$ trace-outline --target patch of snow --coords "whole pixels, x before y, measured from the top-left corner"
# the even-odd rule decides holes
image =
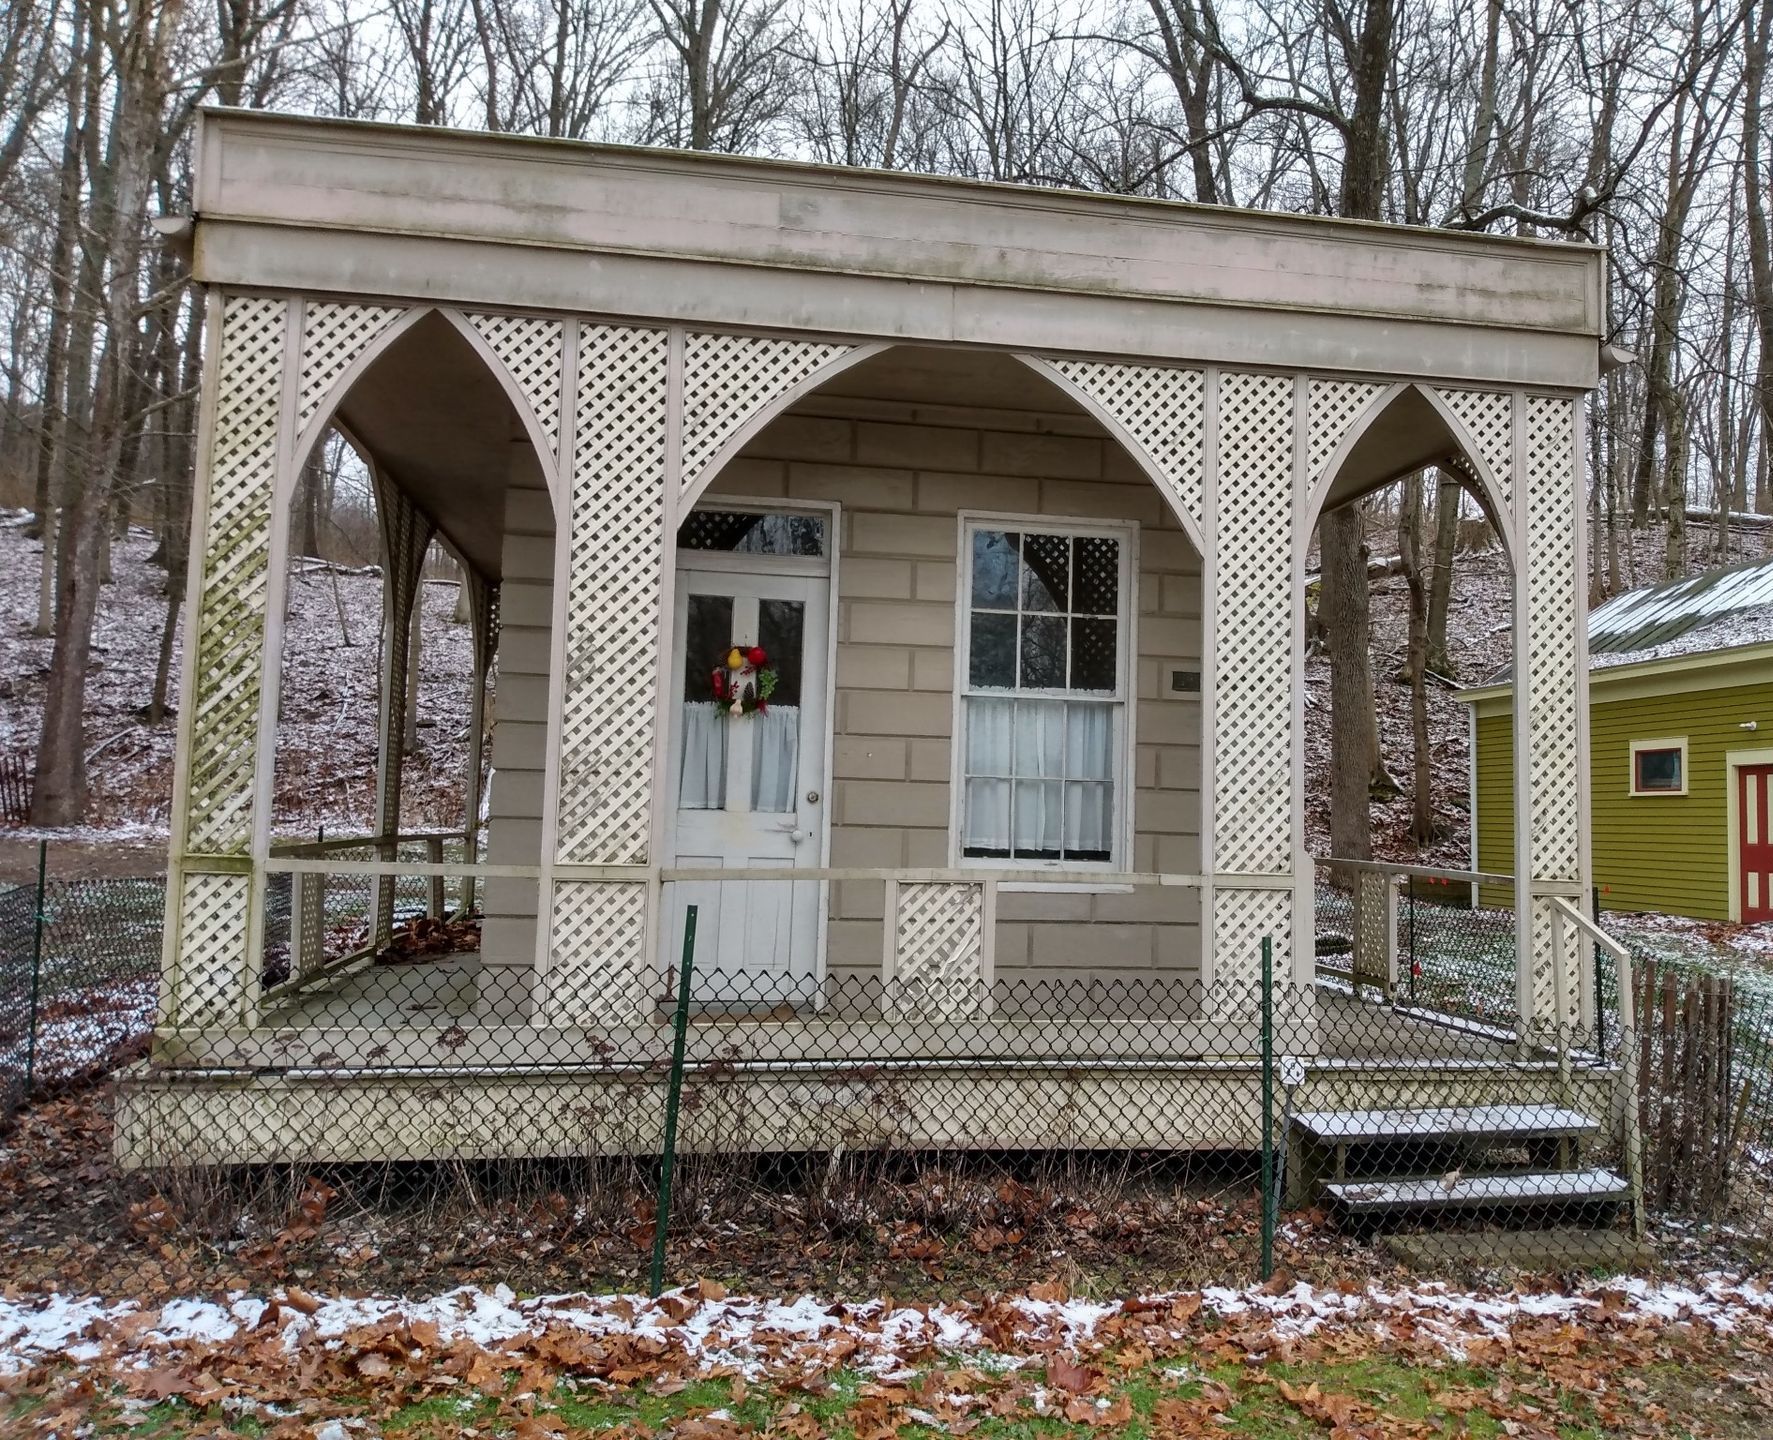
[[[503,1284],[490,1290],[466,1286],[431,1298],[336,1297],[319,1300],[312,1312],[285,1302],[276,1313],[284,1346],[293,1354],[306,1344],[336,1345],[357,1332],[394,1323],[429,1322],[445,1344],[464,1339],[485,1348],[509,1346],[552,1326],[589,1334],[651,1337],[676,1347],[703,1369],[730,1367],[755,1376],[775,1363],[817,1363],[825,1351],[874,1374],[895,1373],[929,1352],[959,1354],[984,1349],[981,1307],[966,1304],[886,1307],[878,1301],[852,1305],[809,1297],[701,1299],[694,1291],[670,1291],[657,1302],[633,1295],[557,1295],[520,1299]],[[1457,1355],[1475,1338],[1501,1338],[1519,1321],[1542,1316],[1590,1320],[1611,1313],[1626,1321],[1702,1323],[1722,1333],[1773,1317],[1773,1294],[1763,1285],[1716,1274],[1692,1285],[1629,1278],[1568,1293],[1461,1292],[1433,1283],[1400,1289],[1374,1284],[1355,1292],[1297,1284],[1285,1290],[1209,1288],[1200,1292],[1204,1310],[1221,1321],[1258,1321],[1280,1341],[1337,1326],[1382,1326],[1407,1316],[1416,1330]],[[149,1313],[137,1301],[57,1294],[33,1299],[0,1297],[0,1372],[11,1373],[42,1361],[91,1362],[103,1355],[106,1335],[130,1336],[120,1359],[146,1366],[158,1348],[221,1345],[260,1328],[271,1310],[266,1299],[237,1294],[225,1302],[178,1298]],[[1120,1301],[1042,1301],[1023,1297],[1010,1303],[1027,1325],[1018,1335],[1034,1355],[1086,1345],[1127,1308]],[[1138,1300],[1142,1315],[1185,1297],[1159,1294]]]

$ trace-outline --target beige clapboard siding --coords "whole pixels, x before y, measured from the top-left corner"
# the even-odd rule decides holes
[[[1134,580],[1138,646],[1132,669],[1135,791],[1133,869],[1193,872],[1200,868],[1200,711],[1198,700],[1159,699],[1166,664],[1201,665],[1201,593],[1199,557],[1152,485],[1120,448],[1083,415],[994,411],[821,396],[770,424],[716,480],[713,491],[761,498],[836,500],[841,504],[833,772],[830,786],[833,866],[943,866],[948,865],[958,512],[965,510],[1139,522],[1139,563]],[[1027,979],[1128,977],[1199,968],[1199,900],[1194,892],[1143,890],[1118,894],[1000,894],[996,960],[1000,972]],[[833,885],[827,965],[834,972],[870,972],[880,965],[882,888],[877,882]]]
[[[517,443],[506,499],[505,534],[501,549],[500,629],[493,703],[494,715],[487,848],[489,864],[536,864],[540,859],[555,525],[545,481],[527,444]],[[484,883],[483,958],[488,965],[516,967],[533,966],[536,941],[537,885],[531,880],[493,878]]]

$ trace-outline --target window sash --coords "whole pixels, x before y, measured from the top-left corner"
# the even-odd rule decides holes
[[[956,669],[958,699],[954,770],[954,846],[962,863],[1009,859],[1033,867],[1110,869],[1123,861],[1131,806],[1129,677],[1134,663],[1131,582],[1136,527],[1060,520],[1036,523],[1007,517],[963,518],[957,601],[962,613]],[[1070,545],[1064,608],[1030,608],[1019,541],[1014,604],[974,602],[975,535],[983,531],[1061,537]],[[1067,627],[1064,653],[1068,676],[1075,662],[1072,627],[1078,620],[1113,623],[1115,643],[1113,686],[1107,689],[1021,685],[1021,644],[1025,620],[1063,617]],[[971,677],[974,621],[984,615],[1016,620],[1014,685],[975,685]],[[1116,546],[1115,612],[1079,605],[1075,541],[1087,538],[1112,539]],[[987,707],[999,707],[1007,733],[982,749],[976,737]],[[1058,719],[1058,735],[1032,735]],[[1097,717],[1078,729],[1085,714]],[[1023,716],[1042,717],[1024,725]]]

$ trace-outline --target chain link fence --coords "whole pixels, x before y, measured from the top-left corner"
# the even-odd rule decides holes
[[[48,875],[47,844],[40,845],[37,881],[0,889],[0,1121],[30,1098],[91,1079],[145,1054],[156,1008],[166,890],[162,877],[58,878]]]
[[[1173,1278],[1236,1284],[1284,1268],[1322,1277],[1399,1260],[1439,1275],[1760,1262],[1773,1232],[1773,1021],[1763,990],[1629,947],[1568,941],[1596,1001],[1577,1024],[1517,1011],[1512,911],[1398,884],[1374,931],[1368,902],[1320,882],[1316,983],[1263,974],[1259,955],[1221,955],[1214,985],[1190,970],[1119,973],[1081,961],[1069,972],[912,981],[875,965],[801,974],[725,969],[706,925],[697,964],[653,973],[617,1022],[539,1009],[533,969],[482,951],[486,923],[457,886],[440,900],[424,876],[394,888],[386,938],[374,944],[374,895],[321,907],[322,961],[302,985],[272,975],[271,953],[298,933],[298,887],[267,887],[266,964],[253,1021],[168,1033],[148,1055],[162,899],[157,881],[73,881],[5,894],[7,1016],[36,1015],[33,1083],[40,1096],[81,1075],[124,1066],[103,1135],[108,1221],[84,1238],[119,1273],[192,1276],[252,1284],[256,1265],[325,1267],[364,1254],[364,1283],[463,1278],[472,1254],[494,1254],[509,1284],[638,1284],[656,1240],[668,1241],[665,1271],[678,1276],[763,1227],[796,1257],[869,1252],[932,1267],[1050,1255],[1056,1246],[1126,1247]],[[424,1263],[394,1258],[416,1235],[478,1236],[428,1246]],[[1357,950],[1390,935],[1384,965]],[[32,1064],[11,1024],[5,1053]],[[191,1252],[220,1258],[194,1272]],[[495,918],[510,898],[487,892]]]

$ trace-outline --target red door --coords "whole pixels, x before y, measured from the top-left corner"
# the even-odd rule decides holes
[[[1744,922],[1773,920],[1773,819],[1769,803],[1773,796],[1773,765],[1740,766],[1738,796],[1741,916]]]

